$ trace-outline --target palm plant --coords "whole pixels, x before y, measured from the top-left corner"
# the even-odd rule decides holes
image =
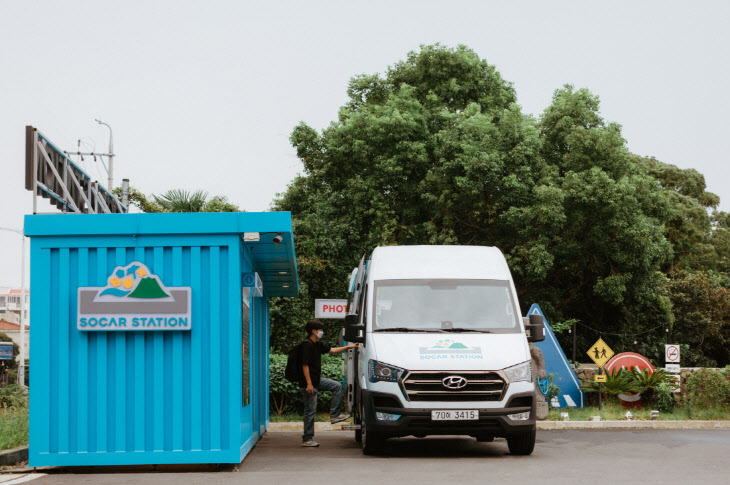
[[[609,396],[616,396],[620,394],[632,394],[640,392],[640,388],[634,377],[633,373],[624,369],[617,369],[615,368],[605,373],[606,381],[602,383],[595,382],[592,380],[581,380],[581,384],[580,389],[586,392],[599,392],[599,385],[601,383],[600,392],[606,393]]]
[[[658,396],[657,394],[662,384],[667,385],[674,379],[666,373],[663,369],[658,369],[651,373],[646,369],[640,370],[635,367],[632,371],[634,381],[635,381],[639,388],[639,392],[641,395],[642,401],[648,404],[653,404],[656,400]]]
[[[239,212],[243,211],[238,206],[230,202],[226,196],[215,196],[209,199],[206,191],[200,190],[192,192],[182,189],[172,189],[158,196],[153,194],[150,198],[133,187],[129,187],[128,196],[130,205],[135,206],[143,212],[148,213],[181,212]],[[118,197],[122,196],[121,186],[112,191]]]
[[[208,193],[202,190],[192,192],[182,189],[172,189],[159,196],[153,195],[155,202],[162,208],[164,212],[203,212],[205,208]]]
[[[642,393],[647,390],[651,390],[656,391],[661,384],[672,384],[673,378],[662,369],[658,369],[651,373],[646,369],[640,370],[635,367],[632,371],[634,379],[639,386]]]

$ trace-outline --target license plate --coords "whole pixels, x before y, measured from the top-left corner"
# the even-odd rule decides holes
[[[479,412],[476,410],[433,410],[431,413],[432,421],[471,420],[478,420],[479,416]]]

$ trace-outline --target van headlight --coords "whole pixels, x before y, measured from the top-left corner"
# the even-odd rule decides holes
[[[532,362],[528,361],[521,364],[506,368],[503,371],[509,380],[510,382],[531,381],[531,363]]]
[[[405,371],[404,369],[373,360],[369,360],[369,376],[370,382],[376,382],[380,381],[391,382],[397,382]]]

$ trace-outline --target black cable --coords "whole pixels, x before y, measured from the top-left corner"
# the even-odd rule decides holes
[[[633,337],[647,333],[662,327],[666,327],[666,324],[661,324],[654,327],[645,331],[633,334],[621,334],[613,333],[595,329],[577,321],[578,325],[582,326],[600,334],[604,334],[609,335],[623,337]]]

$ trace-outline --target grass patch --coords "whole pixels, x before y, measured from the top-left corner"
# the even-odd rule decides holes
[[[28,407],[14,407],[12,408],[0,408],[0,450],[10,449],[28,444],[28,430],[29,426],[28,419]]]
[[[557,421],[562,420],[560,416],[561,412],[568,412],[570,421],[590,421],[592,416],[601,416],[601,420],[626,420],[625,413],[630,410],[633,416],[632,420],[649,420],[651,409],[627,409],[616,403],[604,403],[603,408],[600,412],[597,407],[592,406],[576,409],[550,409],[547,419]],[[689,408],[682,406],[676,406],[672,412],[660,412],[657,419],[660,420],[730,420],[730,409],[719,407],[705,409]]]

